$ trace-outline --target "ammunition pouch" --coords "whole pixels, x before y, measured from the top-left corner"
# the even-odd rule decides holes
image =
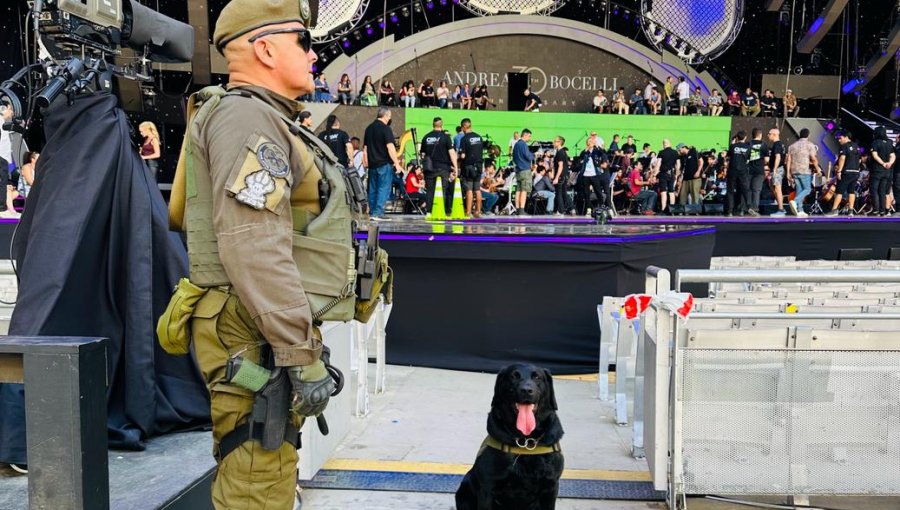
[[[174,355],[183,355],[188,354],[191,340],[189,322],[193,314],[197,302],[207,293],[208,289],[199,287],[193,284],[186,278],[181,278],[178,283],[171,299],[164,312],[158,320],[156,330],[160,345],[168,353]]]

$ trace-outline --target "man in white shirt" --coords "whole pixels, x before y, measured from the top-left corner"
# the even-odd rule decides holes
[[[679,77],[679,82],[677,86],[677,91],[679,102],[679,115],[686,115],[688,107],[690,96],[690,87],[686,81],[684,76]]]
[[[648,80],[646,86],[644,90],[644,96],[645,104],[648,104],[651,98],[653,90],[655,86],[655,84],[651,81],[653,80]]]

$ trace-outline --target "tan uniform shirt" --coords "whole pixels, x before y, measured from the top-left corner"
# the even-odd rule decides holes
[[[308,365],[319,359],[321,340],[310,337],[312,319],[310,308],[300,278],[300,272],[292,257],[292,203],[306,197],[298,197],[295,191],[308,173],[318,173],[311,155],[304,144],[292,135],[278,112],[293,120],[302,109],[302,104],[260,87],[244,86],[235,89],[262,99],[226,96],[212,113],[198,136],[206,150],[213,191],[213,226],[217,239],[220,259],[236,294],[247,309],[263,336],[271,344],[277,366]]]

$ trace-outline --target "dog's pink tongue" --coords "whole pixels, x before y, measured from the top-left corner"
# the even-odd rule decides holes
[[[526,436],[530,435],[536,427],[536,422],[533,410],[535,406],[534,404],[523,404],[517,403],[518,415],[516,425],[517,429]]]

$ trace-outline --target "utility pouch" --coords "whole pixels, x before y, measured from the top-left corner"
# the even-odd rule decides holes
[[[178,283],[171,299],[164,312],[158,320],[156,331],[160,345],[168,353],[174,355],[184,355],[189,353],[190,335],[189,322],[194,312],[197,302],[207,293],[208,289],[199,287],[190,282],[188,278],[181,278]]]

